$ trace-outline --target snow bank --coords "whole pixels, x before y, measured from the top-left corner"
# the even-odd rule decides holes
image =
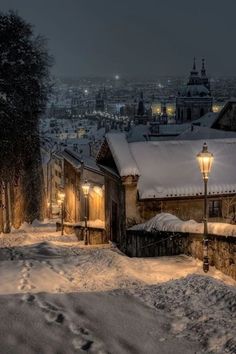
[[[105,229],[105,221],[99,220],[101,219],[98,219],[94,220],[88,220],[87,225],[88,227],[95,228],[100,228]],[[81,222],[73,223],[65,222],[64,225],[73,226],[85,226],[85,221],[79,221]]]
[[[25,222],[21,225],[20,230],[25,231],[37,231],[37,230],[50,232],[51,231],[55,231],[56,229],[56,220],[51,220],[45,219],[44,221],[40,221],[36,219],[32,222],[32,224]]]
[[[203,274],[202,262],[186,256],[180,256],[149,258],[130,258],[108,245],[84,246],[68,235],[60,236],[60,232],[44,232],[45,228],[37,221],[33,224],[39,228],[28,232],[19,230],[12,233],[0,236],[0,311],[2,320],[0,328],[1,353],[17,353],[22,354],[31,353],[61,353],[72,354],[76,352],[103,353],[199,353],[235,353],[236,288],[230,287]],[[228,284],[236,284],[233,280],[211,267],[209,275],[221,279]],[[133,295],[158,310],[151,309],[134,299]],[[193,346],[199,341],[206,349],[202,352]],[[188,351],[184,344],[189,338],[191,347]]]
[[[146,222],[142,224],[135,225],[129,229],[132,230],[142,230],[150,232],[161,231],[172,232],[195,233],[199,234],[203,234],[204,225],[193,220],[185,221],[180,220],[179,218],[171,214],[167,213],[160,213]],[[208,223],[208,233],[213,235],[232,236],[236,236],[236,225],[234,225],[223,223],[218,223]]]
[[[207,353],[236,353],[236,331],[235,327],[236,319],[236,288],[228,286],[210,277],[193,274],[183,278],[170,281],[164,284],[160,284],[145,288],[136,289],[136,294],[141,300],[157,309],[168,313],[173,316],[171,332],[178,337],[184,337],[201,343],[205,349]]]

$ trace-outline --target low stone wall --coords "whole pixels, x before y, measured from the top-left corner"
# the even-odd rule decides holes
[[[203,235],[182,233],[157,232],[153,233],[142,231],[127,230],[126,254],[131,257],[144,257],[167,256],[182,254],[185,254],[201,260],[203,259]],[[236,237],[227,237],[223,236],[209,235],[209,262],[211,266],[214,266],[225,274],[230,276],[236,280]]]
[[[88,227],[88,243],[92,245],[97,244],[101,244],[108,243],[107,237],[105,229],[93,227]],[[82,226],[75,224],[76,225],[70,224],[65,224],[64,226],[64,230],[65,234],[70,234],[75,233],[76,237],[77,237],[78,241],[80,241],[84,240],[85,232],[85,228]],[[56,226],[57,231],[61,230],[61,223],[57,223]]]
[[[225,274],[230,276],[236,280],[236,237],[229,237],[213,235],[209,235],[209,262],[211,266],[214,266]],[[190,234],[187,239],[186,247],[184,251],[185,254],[193,256],[193,257],[201,260],[203,259],[202,244],[203,236],[196,234]]]

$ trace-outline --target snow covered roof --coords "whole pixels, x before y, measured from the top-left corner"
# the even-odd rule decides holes
[[[127,139],[128,137],[128,142],[140,141],[144,141],[146,140],[144,136],[150,134],[149,126],[147,125],[142,124],[138,124],[133,126],[128,133]]]
[[[206,114],[198,119],[188,123],[178,124],[160,124],[159,127],[159,135],[178,135],[184,132],[188,129],[190,129],[192,125],[194,125],[204,127],[212,127],[212,126],[217,119],[219,113],[209,112]]]
[[[152,141],[128,143],[124,134],[107,134],[107,140],[114,159],[121,177],[132,175],[136,175],[140,176],[138,182],[138,191],[141,199],[152,198],[168,198],[198,196],[203,195],[203,187],[202,178],[197,164],[196,157],[197,153],[201,150],[205,140],[181,141]],[[211,174],[209,180],[209,187],[208,191],[209,195],[236,194],[236,179],[235,175],[236,155],[236,138],[231,139],[212,139],[207,141],[209,149],[214,155],[214,162]]]
[[[190,124],[198,124],[205,127],[212,127],[212,126],[217,119],[219,114],[220,113],[213,112],[209,112],[205,114],[205,115],[198,119],[193,121],[192,123],[187,123]]]
[[[140,174],[137,164],[130,150],[129,145],[126,139],[126,137],[124,133],[112,133],[106,135],[106,139],[114,159],[118,170],[121,177],[126,176],[132,175],[133,176],[139,176]]]
[[[192,127],[188,129],[176,137],[175,140],[193,140],[206,139],[204,140],[210,139],[229,138],[236,138],[236,132],[231,132],[214,129],[211,128],[194,125],[192,125]]]
[[[65,149],[62,153],[63,158],[67,161],[76,169],[80,169],[82,165],[83,162],[84,164],[84,169],[86,169],[94,171],[99,173],[102,174],[102,173],[97,164],[94,158],[85,156],[81,157],[80,155],[75,152],[68,149]]]
[[[82,164],[81,159],[82,158],[78,158],[80,157],[72,151],[68,150],[70,149],[65,149],[62,153],[63,158],[68,162],[76,169],[80,169]]]

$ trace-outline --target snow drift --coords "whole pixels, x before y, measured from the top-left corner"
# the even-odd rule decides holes
[[[159,284],[144,288],[137,289],[135,295],[145,302],[159,310],[166,312],[173,316],[171,328],[172,333],[181,338],[185,337],[194,341],[201,343],[206,353],[216,353],[220,354],[225,353],[236,354],[236,333],[235,329],[236,313],[236,288],[227,286],[223,283],[212,278],[196,274],[192,274],[183,278],[170,281],[163,284]]]
[[[160,213],[146,222],[141,224],[134,225],[130,230],[141,230],[151,232],[159,231],[174,232],[193,233],[202,234],[204,226],[203,223],[198,223],[194,220],[184,221],[181,220],[177,217],[171,214],[167,213]],[[223,223],[211,222],[213,223],[208,223],[208,233],[213,235],[232,236],[236,236],[236,225],[234,225]]]

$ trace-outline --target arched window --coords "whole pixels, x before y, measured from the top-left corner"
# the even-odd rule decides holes
[[[180,108],[178,108],[178,109],[177,113],[178,111],[177,118],[180,119]]]
[[[191,108],[187,108],[187,120],[190,121],[191,121]]]

